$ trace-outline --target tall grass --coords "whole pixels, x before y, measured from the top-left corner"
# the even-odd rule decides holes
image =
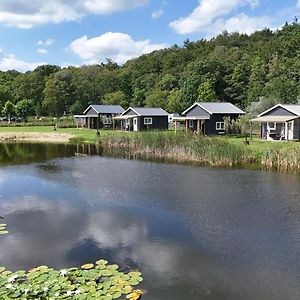
[[[142,155],[178,161],[197,162],[217,166],[233,166],[248,163],[253,161],[250,151],[242,145],[232,144],[229,140],[219,137],[215,137],[211,138],[199,136],[192,133],[184,133],[164,132],[158,131],[156,132],[143,132],[128,136],[122,136],[108,135],[103,138],[103,146],[111,148],[116,148]]]
[[[158,131],[156,132],[141,132],[133,134],[125,134],[121,135],[109,134],[103,137],[102,141],[104,147],[114,151],[125,152],[144,157],[163,158],[171,161],[182,162],[193,162],[207,165],[218,166],[245,166],[254,165],[269,169],[273,169],[291,171],[300,171],[300,146],[281,148],[276,147],[267,142],[265,148],[255,148],[245,145],[241,139],[237,142],[232,139],[221,137],[204,137],[192,133],[178,132],[179,133]]]

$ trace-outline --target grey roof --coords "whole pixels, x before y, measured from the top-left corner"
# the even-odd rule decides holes
[[[300,105],[281,105],[283,108],[298,116],[300,116]]]
[[[278,104],[274,106],[258,115],[258,117],[260,117],[264,115],[269,112],[278,107],[281,107],[286,110],[296,115],[296,116],[300,116],[300,104],[296,105],[286,105]]]
[[[231,103],[225,102],[195,102],[194,104],[187,109],[182,113],[184,115],[193,108],[197,105],[206,111],[210,114],[244,114],[246,113]]]
[[[169,115],[166,111],[161,108],[156,108],[134,107],[130,107],[127,111],[130,109],[131,109],[140,116],[167,116]]]
[[[91,108],[92,108],[99,114],[120,114],[124,112],[124,109],[119,105],[91,105],[85,110],[84,114],[85,113]]]

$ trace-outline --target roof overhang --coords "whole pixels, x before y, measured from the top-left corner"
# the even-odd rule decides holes
[[[135,118],[140,116],[134,115],[122,115],[118,116],[112,117],[112,119],[117,120],[125,120]]]
[[[100,116],[98,115],[74,115],[74,118],[97,118]]]
[[[191,120],[209,120],[210,118],[209,116],[205,117],[206,116],[200,117],[196,117],[190,116],[188,117],[173,117],[172,119],[176,121],[180,121]]]
[[[269,122],[285,122],[292,121],[292,120],[300,118],[299,116],[277,116],[271,115],[273,116],[267,115],[269,116],[263,116],[255,118],[250,120],[252,122],[262,122],[260,123]]]

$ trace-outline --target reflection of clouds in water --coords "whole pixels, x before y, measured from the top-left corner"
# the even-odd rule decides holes
[[[119,213],[115,213],[110,211],[103,211],[97,212],[91,214],[89,218],[89,224],[85,231],[82,234],[82,238],[90,238],[94,240],[98,243],[100,247],[109,248],[114,248],[128,246],[132,245],[147,236],[147,227],[145,223],[141,220],[137,220],[129,217],[123,216]]]

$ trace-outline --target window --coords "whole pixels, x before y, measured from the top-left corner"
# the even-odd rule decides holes
[[[216,130],[224,130],[225,128],[224,122],[216,122]]]
[[[152,118],[144,118],[144,124],[147,125],[152,125]]]
[[[276,130],[276,122],[270,122],[266,123],[268,124],[268,129],[271,130]]]
[[[103,119],[103,124],[108,125],[110,125],[112,122],[111,118],[105,117]]]
[[[189,120],[189,128],[193,128],[194,126],[194,121],[193,120]]]

